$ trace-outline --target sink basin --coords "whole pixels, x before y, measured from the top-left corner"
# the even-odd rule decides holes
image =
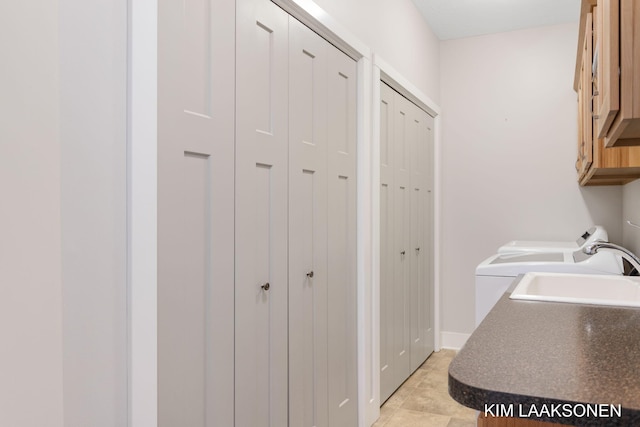
[[[640,307],[640,277],[635,277],[612,275],[563,274],[555,273],[526,273],[512,292],[510,299],[545,301],[588,304],[621,306]]]

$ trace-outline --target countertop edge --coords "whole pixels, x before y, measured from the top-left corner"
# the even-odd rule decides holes
[[[473,334],[459,353],[465,353],[465,364],[461,364],[461,359],[454,359],[448,370],[448,390],[451,397],[461,404],[493,416],[506,416],[567,425],[582,426],[633,426],[640,425],[640,409],[633,407],[625,407],[624,404],[606,403],[597,404],[586,401],[577,401],[555,397],[546,397],[518,392],[501,391],[489,389],[485,385],[481,386],[474,384],[476,375],[472,374],[467,379],[459,374],[468,372],[472,373],[479,367],[469,367],[470,360],[469,355],[479,356],[488,343]],[[500,311],[505,304],[514,304],[508,297],[516,281],[491,311]],[[594,415],[596,408],[601,408],[605,411],[609,410],[609,415]],[[578,414],[583,407],[591,409],[591,414]],[[547,303],[536,303],[542,309]],[[481,335],[485,338],[488,324]],[[561,412],[548,413],[555,408]],[[619,409],[621,415],[617,416],[615,409]],[[493,327],[499,323],[491,322]],[[562,411],[567,408],[566,412]]]
[[[460,404],[493,416],[506,416],[567,425],[574,426],[635,426],[640,425],[640,411],[621,407],[621,417],[583,416],[578,416],[574,411],[576,405],[596,407],[596,404],[530,396],[484,389],[466,384],[456,378],[448,371],[448,387],[449,395]],[[540,413],[546,409],[550,411],[554,408],[562,415],[564,405],[570,405],[567,409],[573,415],[567,416],[549,416]]]

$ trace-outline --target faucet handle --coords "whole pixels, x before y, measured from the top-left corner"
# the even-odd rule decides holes
[[[588,255],[593,255],[602,247],[604,247],[604,244],[608,244],[609,243],[601,239],[597,239],[583,248],[583,252]]]

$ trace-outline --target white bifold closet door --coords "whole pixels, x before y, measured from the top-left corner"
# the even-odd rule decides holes
[[[412,104],[413,116],[410,124],[411,130],[411,176],[410,180],[411,190],[411,234],[407,254],[410,258],[411,267],[410,292],[410,328],[411,356],[410,360],[411,372],[415,371],[434,350],[433,305],[433,215],[432,201],[433,165],[432,157],[433,145],[433,118],[424,111]]]
[[[395,221],[392,244],[394,248],[392,255],[395,260],[393,303],[394,320],[393,343],[395,359],[395,368],[396,382],[402,378],[406,378],[411,374],[410,363],[411,350],[410,331],[410,265],[411,255],[409,245],[409,241],[411,237],[410,218],[411,197],[410,170],[411,155],[410,151],[411,113],[411,103],[403,97],[398,96],[395,100],[393,146],[395,163],[393,205]]]
[[[288,425],[288,165],[288,14],[267,0],[239,0],[237,4],[236,159],[236,242],[235,251],[236,293],[235,346],[236,354],[235,377],[235,426],[276,427]]]
[[[208,427],[233,425],[234,353],[234,226],[234,88],[234,3],[222,0],[159,0],[158,53],[158,426]]]
[[[328,239],[327,135],[327,51],[323,40],[310,30],[291,18],[290,25],[289,80],[290,134],[289,271],[289,312],[290,368],[289,372],[290,410],[290,426],[322,426],[328,424],[328,298],[327,243]]]
[[[236,252],[236,381],[235,400],[236,426],[352,426],[357,424],[356,313],[356,180],[356,109],[355,62],[269,1],[265,0],[238,0],[237,8]]]
[[[327,209],[328,217],[328,343],[329,427],[348,427],[357,425],[358,420],[357,401],[357,254],[357,222],[357,194],[356,175],[357,171],[356,132],[357,118],[356,114],[357,94],[356,80],[357,68],[356,62],[325,41],[328,52],[328,191],[329,196]]]
[[[381,141],[380,234],[381,244],[380,273],[380,339],[381,401],[385,401],[424,361],[433,350],[433,326],[432,217],[432,172],[433,118],[386,84],[382,84],[380,109],[381,125]]]
[[[380,118],[380,179],[381,183],[380,190],[380,382],[381,402],[385,401],[395,390],[395,352],[393,343],[395,326],[393,304],[395,296],[393,284],[396,258],[393,237],[395,218],[393,194],[395,186],[394,181],[394,155],[392,143],[395,128],[393,118],[395,107],[393,90],[389,86],[382,84],[381,89]]]
[[[355,180],[356,168],[356,63],[294,18],[290,18],[289,41],[289,153],[289,342],[290,426],[353,426],[357,424],[356,258],[356,184]]]

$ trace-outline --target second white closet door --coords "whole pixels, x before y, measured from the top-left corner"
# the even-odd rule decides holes
[[[356,187],[355,183],[356,161],[356,109],[355,62],[295,19],[290,18],[289,37],[289,127],[290,131],[289,184],[289,342],[290,426],[314,426],[349,427],[357,424],[356,254]]]
[[[432,323],[433,312],[432,277],[431,259],[433,238],[431,231],[432,218],[431,189],[431,152],[433,133],[433,118],[422,110],[414,106],[411,125],[412,129],[411,164],[411,233],[410,249],[411,265],[410,307],[411,325],[410,339],[411,345],[411,372],[415,371],[434,350],[434,333]]]
[[[356,243],[356,66],[354,61],[267,0],[241,0],[237,6],[236,163],[235,370],[235,426],[351,427],[357,424]]]
[[[410,171],[411,154],[410,149],[412,110],[412,105],[406,98],[395,94],[394,131],[393,147],[395,164],[394,175],[394,214],[395,224],[393,236],[395,267],[393,279],[394,321],[393,341],[395,361],[395,370],[394,375],[396,388],[411,374],[410,363],[411,352],[410,331],[410,265],[411,257],[410,240],[411,236],[410,219],[411,194]]]
[[[380,394],[383,402],[419,367],[433,350],[433,287],[432,258],[433,254],[432,211],[432,174],[433,118],[383,82],[381,86],[380,119],[381,123],[380,143],[380,245]]]
[[[381,401],[384,402],[396,389],[394,332],[397,328],[395,327],[394,302],[395,291],[394,282],[394,276],[396,257],[395,245],[393,240],[394,236],[395,213],[393,197],[394,193],[394,156],[393,143],[395,100],[394,91],[387,85],[381,83],[380,120],[381,124],[380,139],[380,157],[381,161],[380,172],[380,315],[380,389]]]

